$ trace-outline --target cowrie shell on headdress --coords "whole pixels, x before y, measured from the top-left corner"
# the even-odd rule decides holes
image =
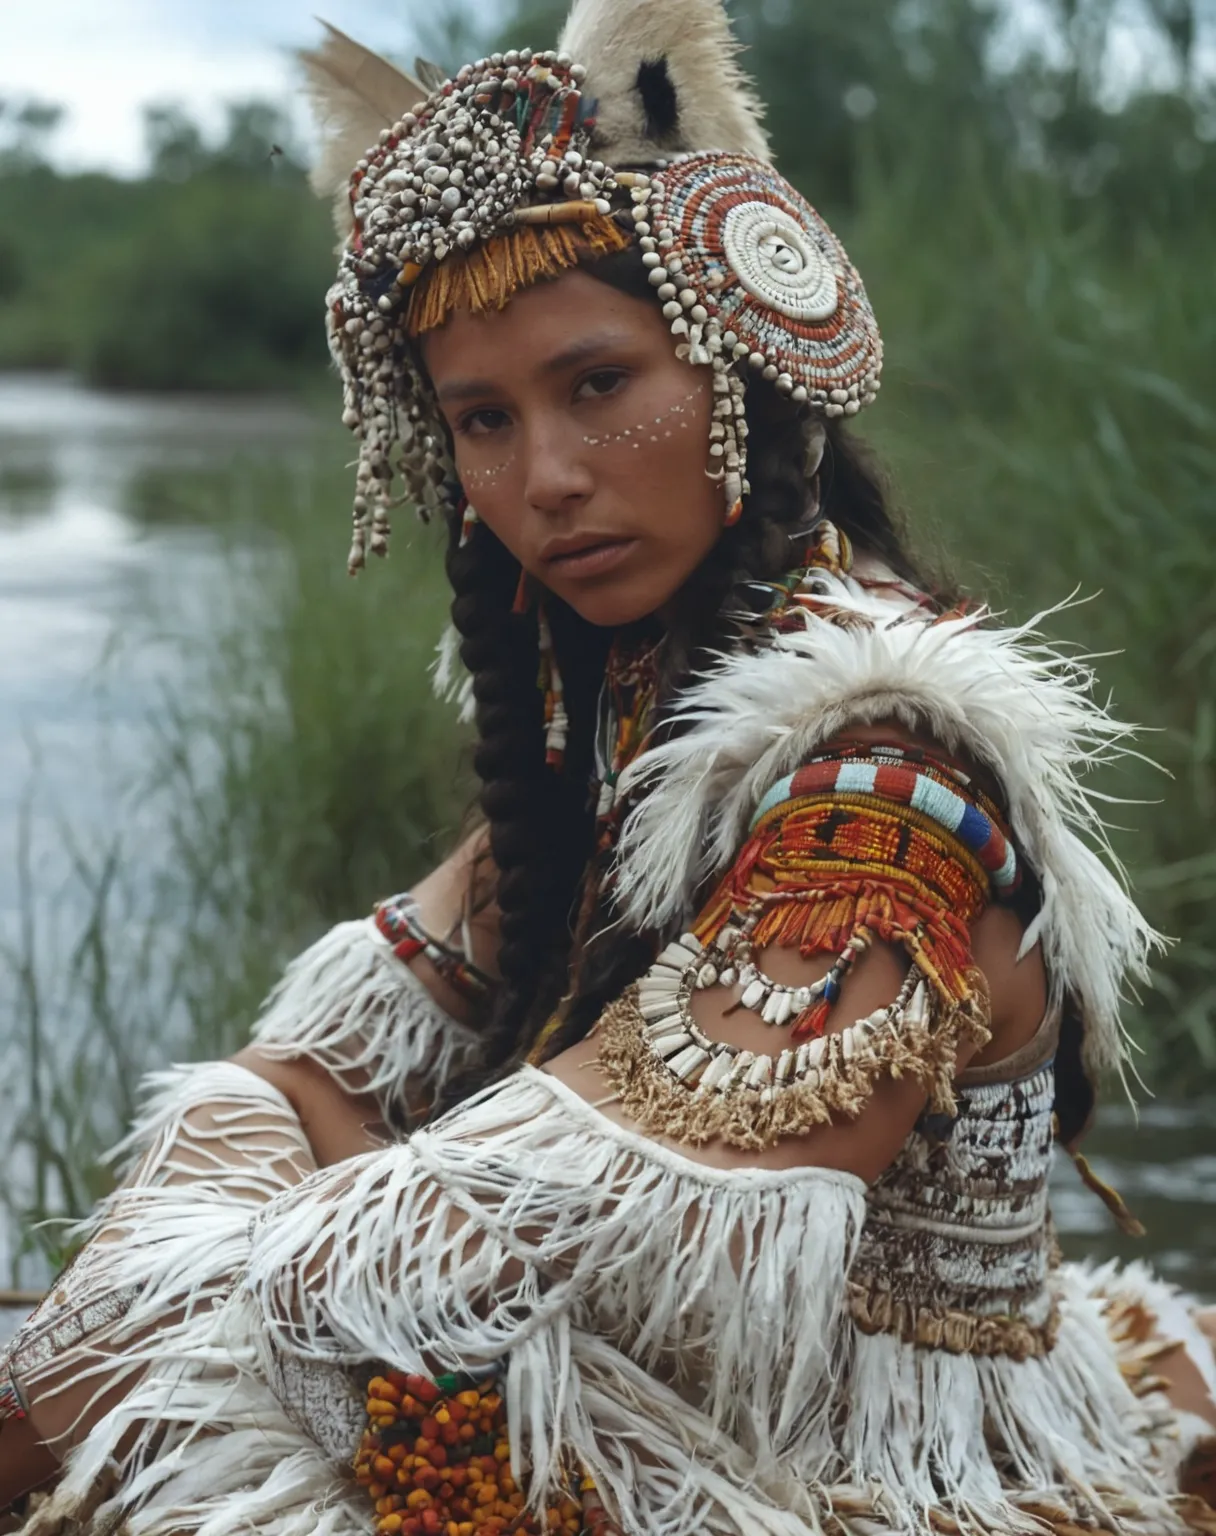
[[[724,251],[740,284],[753,296],[791,320],[827,321],[838,308],[837,277],[812,239],[791,219],[774,215],[773,205],[763,202],[745,202],[730,208],[721,231]]]

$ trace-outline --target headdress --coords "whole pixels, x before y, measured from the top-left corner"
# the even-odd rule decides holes
[[[709,470],[724,486],[726,521],[739,517],[747,491],[744,395],[753,374],[825,417],[855,414],[879,388],[881,341],[860,278],[828,225],[771,164],[758,101],[742,72],[720,0],[576,0],[557,51],[512,50],[469,64],[431,91],[333,30],[321,51],[304,57],[331,137],[317,175],[332,190],[337,165],[344,163],[339,220],[344,239],[337,280],[327,297],[329,340],[344,382],[344,421],[360,438],[350,569],[386,550],[391,508],[412,502],[423,517],[462,498],[442,419],[416,354],[415,338],[461,302],[476,310],[502,307],[520,287],[589,258],[636,244],[682,358],[712,370],[715,395]],[[350,171],[351,146],[375,124],[376,131]]]

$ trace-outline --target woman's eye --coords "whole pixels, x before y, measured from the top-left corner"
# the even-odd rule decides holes
[[[459,421],[459,431],[463,434],[473,436],[484,436],[499,430],[508,424],[508,417],[504,411],[491,408],[483,408],[469,413]]]
[[[614,394],[626,379],[626,374],[621,369],[603,369],[586,375],[579,385],[575,398],[584,399],[600,399]]]

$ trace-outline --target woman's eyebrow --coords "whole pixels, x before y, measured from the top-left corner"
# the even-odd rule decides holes
[[[620,331],[605,331],[582,337],[541,363],[536,371],[548,375],[564,372],[594,356],[618,350],[627,344],[629,338]],[[436,389],[436,397],[442,405],[483,397],[494,393],[498,386],[491,380],[471,378],[463,379],[448,380]]]
[[[562,372],[597,355],[620,350],[628,344],[630,338],[621,331],[601,331],[581,338],[541,364],[539,371],[548,374]]]

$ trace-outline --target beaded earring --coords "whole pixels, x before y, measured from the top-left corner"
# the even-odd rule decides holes
[[[481,520],[475,508],[466,500],[463,505],[459,543],[460,548],[466,547],[472,537],[474,530]]]
[[[560,772],[564,764],[564,757],[569,735],[569,724],[564,702],[564,688],[549,623],[542,600],[537,606],[538,642],[540,661],[538,684],[544,696],[545,744],[545,760],[548,767]]]
[[[535,602],[539,659],[537,685],[544,697],[545,759],[547,766],[557,771],[562,770],[569,732],[569,724],[564,701],[564,686],[543,598],[539,596],[527,572],[522,569],[512,606],[512,614],[521,616],[529,612]]]

